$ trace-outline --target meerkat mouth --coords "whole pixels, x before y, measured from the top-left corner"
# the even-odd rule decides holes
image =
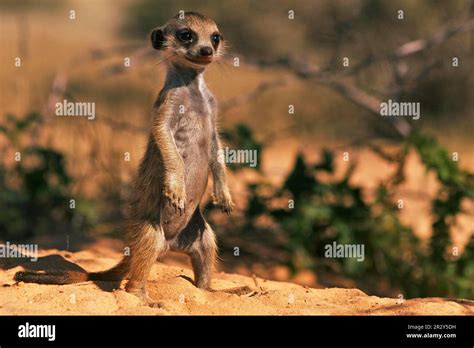
[[[211,63],[212,61],[212,57],[203,57],[197,58],[195,57],[185,56],[186,59],[191,62],[195,64],[202,65],[207,65]]]

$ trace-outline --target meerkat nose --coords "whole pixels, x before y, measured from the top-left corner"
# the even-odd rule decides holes
[[[201,47],[200,50],[200,55],[203,56],[211,56],[213,52],[211,47],[207,46],[203,47]]]

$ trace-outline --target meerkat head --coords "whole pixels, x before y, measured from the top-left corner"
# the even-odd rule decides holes
[[[151,36],[152,46],[156,49],[162,51],[166,59],[176,65],[181,66],[195,68],[204,68],[212,62],[222,56],[224,52],[224,45],[223,38],[215,22],[210,18],[195,12],[185,12],[180,15],[176,15],[166,24],[162,27],[156,28],[152,31]]]

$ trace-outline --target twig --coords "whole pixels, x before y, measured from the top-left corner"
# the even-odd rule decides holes
[[[436,33],[431,37],[427,39],[421,39],[408,42],[402,45],[395,51],[391,57],[395,59],[401,59],[440,44],[444,42],[456,34],[474,30],[474,19],[470,19],[462,23],[457,23],[446,27]]]

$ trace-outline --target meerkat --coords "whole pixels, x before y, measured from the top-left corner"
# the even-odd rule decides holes
[[[186,12],[182,15],[176,15],[162,27],[155,28],[150,35],[153,48],[160,51],[165,59],[167,71],[164,85],[153,107],[153,123],[145,154],[140,163],[130,204],[130,217],[125,224],[125,242],[130,252],[114,267],[106,271],[91,273],[72,272],[54,273],[18,272],[15,277],[17,281],[51,284],[67,284],[93,280],[100,281],[128,279],[125,290],[138,296],[147,302],[152,302],[147,292],[146,284],[149,273],[156,260],[170,250],[186,253],[191,259],[195,284],[198,288],[211,290],[211,279],[217,251],[215,234],[202,215],[199,204],[206,190],[210,170],[213,180],[213,202],[221,208],[223,212],[230,214],[234,206],[226,181],[226,168],[224,162],[217,160],[221,145],[216,125],[217,113],[216,100],[204,81],[203,73],[210,64],[224,54],[224,42],[216,23],[210,18],[195,12]]]

